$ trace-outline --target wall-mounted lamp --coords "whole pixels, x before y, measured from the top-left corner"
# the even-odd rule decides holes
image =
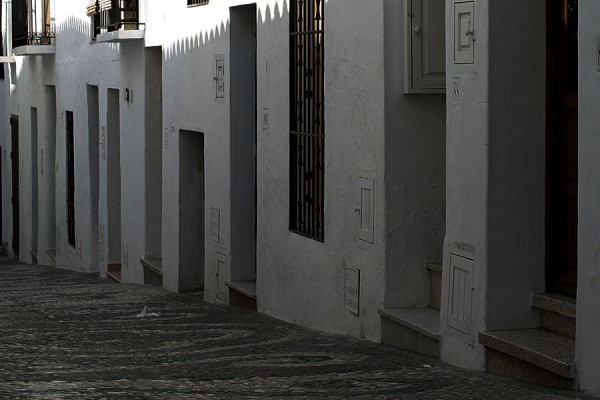
[[[124,98],[126,102],[132,102],[133,100],[133,90],[128,88],[126,88],[124,92]]]

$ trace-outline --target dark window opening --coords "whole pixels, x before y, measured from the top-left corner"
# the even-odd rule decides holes
[[[290,7],[290,176],[290,230],[320,241],[324,241],[324,149],[325,145],[324,106],[324,0],[292,0]]]
[[[207,5],[209,2],[209,0],[187,0],[187,6],[194,6]]]

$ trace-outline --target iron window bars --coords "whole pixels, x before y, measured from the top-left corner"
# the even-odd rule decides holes
[[[74,130],[73,111],[66,111],[66,147],[67,161],[66,159],[67,167],[67,221],[68,243],[75,246],[75,174],[74,143]]]
[[[290,230],[320,241],[324,241],[324,181],[325,177],[324,154],[325,143],[324,110],[324,0],[293,0],[291,4],[290,19],[290,222]]]
[[[187,7],[192,6],[207,5],[209,2],[209,0],[187,0]]]
[[[44,0],[41,19],[39,22],[35,15],[35,10],[28,10],[27,0],[13,0],[12,5],[12,48],[28,45],[48,45],[53,44],[55,36],[55,31],[51,16],[51,0]],[[40,22],[40,27],[37,26]]]

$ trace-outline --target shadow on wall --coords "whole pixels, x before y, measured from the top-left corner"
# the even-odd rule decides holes
[[[164,59],[169,60],[185,54],[193,52],[227,34],[230,27],[230,19],[228,18],[220,23],[216,23],[215,26],[203,32],[198,32],[194,35],[179,39],[175,42],[170,44],[164,44],[163,51]],[[257,25],[262,24],[268,25],[269,22],[278,19],[282,19],[288,15],[289,10],[288,1],[284,0],[280,9],[279,2],[276,2],[273,8],[273,12],[271,12],[271,5],[264,6],[264,11],[259,7],[257,11]]]

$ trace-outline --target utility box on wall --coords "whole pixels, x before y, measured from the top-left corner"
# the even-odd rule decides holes
[[[445,42],[445,0],[404,0],[404,93],[446,93],[446,80],[445,65],[446,61]]]

